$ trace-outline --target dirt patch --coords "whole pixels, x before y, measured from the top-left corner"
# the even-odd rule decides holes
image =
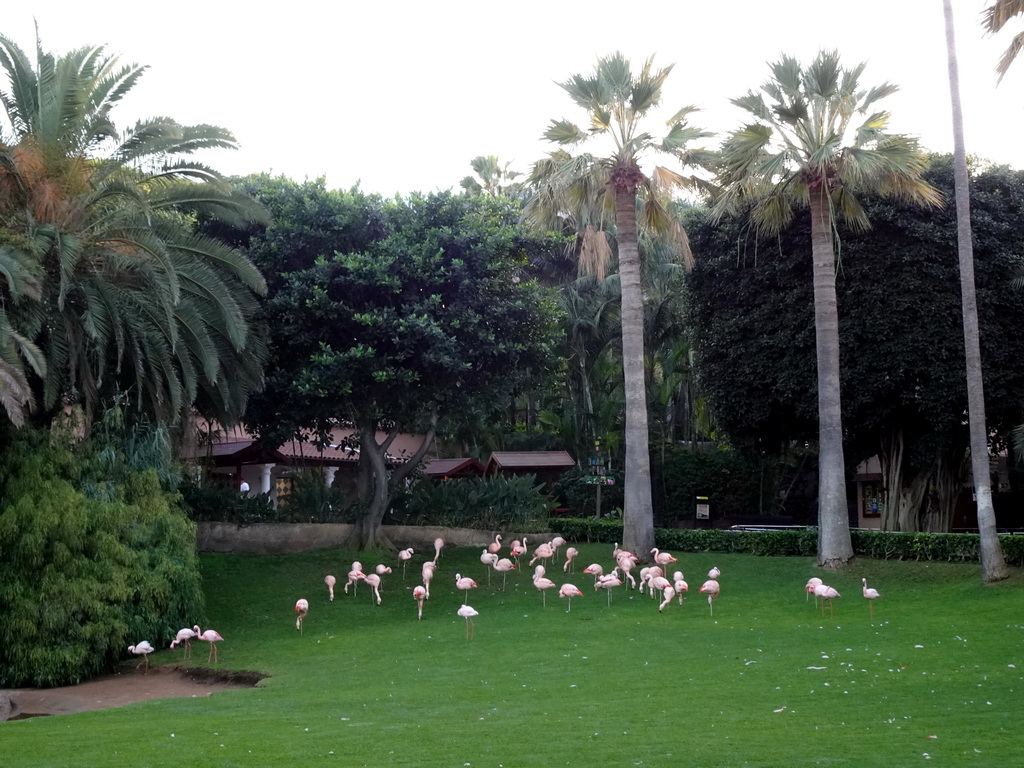
[[[56,715],[118,707],[145,700],[190,697],[205,697],[216,691],[253,687],[267,675],[258,672],[213,670],[206,668],[187,668],[176,665],[150,666],[148,673],[134,670],[103,676],[75,686],[44,689],[13,689],[0,691],[9,698],[13,706],[10,719],[18,719],[43,715]]]

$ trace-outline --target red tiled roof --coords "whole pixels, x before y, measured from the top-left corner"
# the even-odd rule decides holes
[[[429,476],[440,477],[451,475],[462,475],[473,474],[482,475],[485,467],[473,458],[455,458],[453,459],[439,459],[429,462],[423,471]]]
[[[566,451],[524,451],[522,452],[492,452],[486,468],[488,472],[493,468],[504,469],[566,469],[577,464]]]

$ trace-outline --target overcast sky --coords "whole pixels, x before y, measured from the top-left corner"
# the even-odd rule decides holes
[[[693,122],[720,133],[740,126],[744,114],[728,102],[768,79],[768,63],[786,52],[808,63],[820,49],[838,49],[845,64],[868,62],[861,84],[870,87],[889,80],[902,90],[879,105],[893,112],[892,129],[918,136],[928,150],[952,151],[942,0],[732,0],[654,0],[641,4],[600,0],[518,0],[514,3],[438,0],[431,3],[301,0],[263,5],[226,0],[168,4],[113,1],[99,5],[65,0],[37,0],[4,8],[0,32],[32,52],[36,18],[44,48],[57,52],[101,43],[127,63],[149,64],[150,69],[114,115],[119,125],[164,114],[184,123],[212,123],[232,130],[242,147],[238,152],[210,153],[201,158],[226,174],[268,171],[298,180],[326,176],[329,187],[346,188],[359,183],[364,190],[387,195],[457,187],[474,156],[492,153],[522,172],[551,149],[540,137],[551,118],[582,119],[556,82],[592,69],[597,57],[621,49],[637,67],[651,54],[658,65],[676,65],[666,85],[662,118],[689,103],[703,108]],[[1013,33],[1024,29],[1024,20],[994,39],[981,36],[980,13],[992,0],[954,0],[968,152],[1023,169],[1024,59],[997,89],[994,66]]]

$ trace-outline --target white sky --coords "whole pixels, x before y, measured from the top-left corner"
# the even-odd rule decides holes
[[[429,3],[388,0],[302,0],[263,4],[225,0],[168,4],[113,0],[98,5],[68,0],[37,0],[4,8],[0,31],[32,52],[35,17],[45,49],[59,52],[85,45],[104,44],[124,62],[150,65],[149,71],[113,116],[124,127],[138,118],[167,115],[183,123],[213,123],[233,131],[242,149],[199,157],[227,175],[266,171],[299,180],[325,176],[330,187],[347,188],[358,182],[364,190],[387,195],[458,187],[474,156],[492,153],[522,172],[552,148],[540,137],[551,118],[583,119],[556,82],[590,71],[598,57],[621,49],[637,67],[653,53],[656,65],[676,64],[666,86],[663,119],[687,103],[702,107],[693,122],[720,133],[739,127],[745,114],[727,102],[768,80],[767,64],[787,52],[808,63],[819,49],[838,49],[845,65],[868,62],[861,84],[896,83],[902,91],[879,104],[893,113],[892,129],[919,136],[926,149],[952,151],[942,0],[731,0],[650,0],[644,4],[604,0],[517,0],[513,2],[439,0]],[[994,38],[982,37],[979,14],[991,0],[954,0],[967,152],[1023,169],[1024,59],[996,89],[993,68],[1013,33],[1024,30],[1024,21]]]

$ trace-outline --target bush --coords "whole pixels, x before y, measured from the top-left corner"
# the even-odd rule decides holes
[[[771,556],[817,556],[817,530],[738,531],[721,529],[655,529],[656,544],[659,548],[681,552],[713,551]],[[907,559],[950,562],[979,562],[979,538],[977,534],[915,533],[871,531],[851,531],[855,555],[880,559]],[[611,543],[622,541],[623,527],[621,521],[564,518],[551,521],[552,529],[570,541],[581,541]],[[1006,562],[1013,566],[1024,566],[1024,535],[1000,535],[1000,541]]]
[[[101,465],[94,453],[73,454],[62,441],[47,442],[46,435],[22,434],[4,453],[0,473],[0,616],[0,686],[51,686],[76,683],[104,671],[126,656],[126,647],[145,639],[159,647],[172,639],[179,628],[199,621],[203,603],[193,525],[179,509],[177,494],[162,490],[156,471],[124,467],[104,478],[89,475],[85,467]]]
[[[394,512],[385,522],[395,524],[464,527],[488,530],[545,531],[548,526],[548,515],[554,504],[533,474],[523,475],[500,475],[491,477],[448,479],[437,482],[424,477],[417,481],[410,492],[395,503]]]
[[[692,520],[694,512],[695,497],[705,495],[713,501],[715,517],[750,516],[759,510],[760,469],[735,450],[722,446],[699,450],[668,446],[663,461],[659,451],[651,452],[652,470],[655,476],[654,487],[655,516],[663,527],[674,527],[680,519]]]

